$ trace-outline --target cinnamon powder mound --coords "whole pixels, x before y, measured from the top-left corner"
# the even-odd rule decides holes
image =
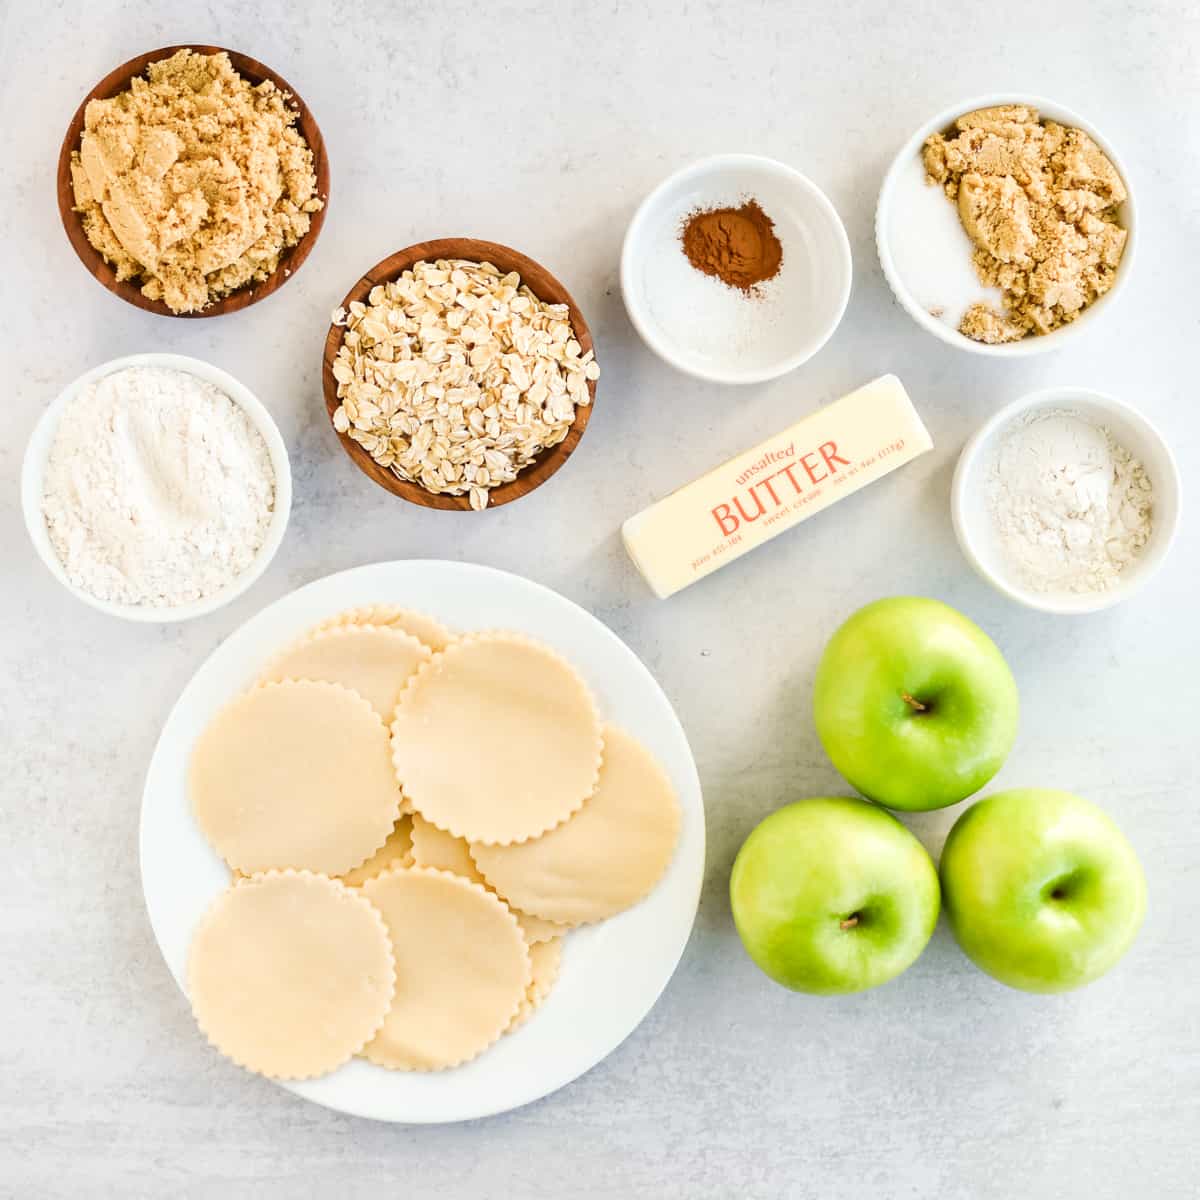
[[[680,236],[683,249],[689,261],[697,270],[749,295],[753,293],[757,285],[775,277],[781,268],[783,252],[772,221],[756,200],[750,199],[737,208],[727,207],[694,211],[685,219]]]

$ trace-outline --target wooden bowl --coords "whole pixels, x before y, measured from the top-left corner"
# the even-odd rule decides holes
[[[418,262],[451,259],[490,262],[503,272],[518,271],[522,281],[542,302],[567,305],[575,338],[584,353],[594,349],[591,333],[580,309],[564,286],[544,267],[517,251],[501,244],[467,238],[446,238],[415,244],[391,255],[369,270],[351,289],[341,304],[347,309],[352,301],[365,301],[370,291],[377,285],[394,280]],[[488,509],[506,504],[528,494],[556,473],[579,445],[595,403],[596,381],[588,381],[591,404],[576,407],[575,419],[563,441],[543,451],[515,479],[490,490]],[[417,484],[399,479],[392,471],[377,464],[368,452],[346,434],[337,434],[344,449],[357,466],[376,483],[398,497],[426,508],[472,511],[468,495],[433,494]],[[325,343],[323,362],[323,392],[330,421],[340,404],[332,369],[345,329],[331,324]]]
[[[321,231],[328,206],[329,166],[323,139],[314,116],[287,81],[258,61],[218,46],[193,45],[165,47],[139,55],[113,70],[89,92],[75,113],[64,138],[58,162],[57,189],[59,210],[66,234],[85,268],[107,289],[138,308],[168,317],[204,318],[239,311],[263,299],[285,284],[306,260]],[[79,213],[75,212],[70,166],[72,152],[79,148],[87,103],[93,99],[108,99],[129,88],[131,79],[142,74],[150,63],[164,59],[185,48],[206,55],[226,52],[234,68],[254,86],[269,79],[283,92],[290,94],[290,106],[299,113],[297,126],[312,151],[317,194],[326,204],[311,216],[310,228],[300,241],[283,254],[276,269],[265,281],[243,287],[196,312],[174,313],[162,302],[144,297],[136,280],[117,281],[115,270],[89,242]]]

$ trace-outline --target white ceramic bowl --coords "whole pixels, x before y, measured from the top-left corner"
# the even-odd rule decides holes
[[[1016,358],[1055,350],[1090,329],[1095,322],[1107,314],[1126,285],[1133,265],[1137,238],[1134,192],[1128,171],[1109,140],[1078,114],[1052,100],[1033,95],[1003,92],[962,100],[928,120],[904,144],[885,176],[879,196],[876,215],[876,245],[883,272],[896,299],[918,325],[946,343],[977,354],[997,358]],[[892,227],[897,207],[896,196],[903,184],[905,170],[911,170],[927,137],[948,130],[958,117],[974,110],[1004,104],[1022,104],[1038,109],[1042,116],[1088,133],[1108,157],[1123,179],[1129,197],[1118,209],[1119,222],[1129,233],[1114,286],[1070,323],[1044,335],[1027,337],[1017,342],[990,346],[965,337],[952,325],[928,312],[928,297],[924,303],[914,295],[899,268],[893,239],[897,236]],[[947,213],[958,219],[949,201],[942,197]],[[964,232],[964,259],[968,267],[969,246]]]
[[[21,482],[22,506],[26,525],[36,551],[55,578],[79,600],[107,614],[135,621],[160,623],[181,621],[213,612],[244,592],[260,577],[278,550],[288,523],[292,496],[290,465],[285,445],[271,414],[248,388],[224,371],[201,360],[169,353],[146,353],[114,359],[89,370],[68,385],[49,406],[33,430],[24,457]],[[252,564],[224,588],[194,603],[167,608],[121,604],[102,600],[75,586],[68,578],[50,540],[42,510],[45,469],[61,414],[67,403],[87,385],[120,369],[139,366],[164,368],[187,372],[216,386],[246,411],[265,441],[275,473],[275,509],[265,540]]]
[[[809,359],[825,344],[840,322],[849,299],[852,277],[851,249],[843,224],[825,194],[802,174],[781,163],[758,155],[734,154],[701,159],[670,176],[647,196],[633,217],[624,241],[621,259],[621,288],[630,320],[649,347],[672,366],[701,379],[725,383],[754,383],[778,377]],[[739,205],[752,197],[772,220],[784,252],[780,273],[748,296],[692,268],[679,244],[683,223],[694,210]]]
[[[952,516],[955,533],[965,557],[981,576],[1008,597],[1031,608],[1055,614],[1080,614],[1109,608],[1132,595],[1159,569],[1169,550],[1178,527],[1181,505],[1181,489],[1178,469],[1168,443],[1146,417],[1129,406],[1103,394],[1081,388],[1061,387],[1043,390],[1021,398],[998,411],[969,439],[959,458],[952,485]],[[1115,586],[1101,593],[1041,592],[1028,589],[1017,577],[1002,551],[989,508],[988,477],[1002,438],[1016,421],[1035,411],[1070,411],[1109,429],[1114,439],[1143,464],[1153,488],[1153,523],[1150,539],[1140,555],[1125,570]]]

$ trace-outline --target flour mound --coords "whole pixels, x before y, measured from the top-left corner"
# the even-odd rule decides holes
[[[990,506],[1002,550],[1024,584],[1035,591],[1098,592],[1112,588],[1148,542],[1152,527],[1153,487],[1141,463],[1106,430],[1071,412],[1039,412],[1011,427],[1000,444],[990,472],[989,491]]]
[[[217,387],[184,371],[132,366],[91,383],[64,407],[50,452],[44,482],[43,511],[52,545],[73,585],[108,602],[168,608],[199,601],[220,590],[250,566],[264,542],[274,512],[275,473],[264,440],[245,411]]]

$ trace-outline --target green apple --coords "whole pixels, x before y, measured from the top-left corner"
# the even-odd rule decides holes
[[[1015,680],[997,646],[979,627],[951,607],[927,598],[897,597],[876,601],[857,611],[832,635],[817,668],[814,693],[814,717],[818,735],[832,763],[849,783],[868,798],[893,809],[922,812],[955,804],[983,787],[1001,767],[1015,740],[1019,709]]]
[[[945,843],[940,868],[947,915],[960,946],[981,969],[1012,988],[1035,992],[1064,992],[1092,982],[1111,968],[1131,946],[1144,917],[1146,898],[1145,877],[1135,852],[1114,822],[1098,807],[1071,793],[1045,789],[1014,789],[979,800],[958,818]]]
[[[766,817],[749,835],[735,860],[729,885],[735,925],[750,957],[770,978],[794,990],[820,994],[842,994],[870,989],[895,977],[916,961],[932,934],[940,910],[937,871],[921,843],[889,813],[863,800],[847,798],[815,798],[794,802]]]

